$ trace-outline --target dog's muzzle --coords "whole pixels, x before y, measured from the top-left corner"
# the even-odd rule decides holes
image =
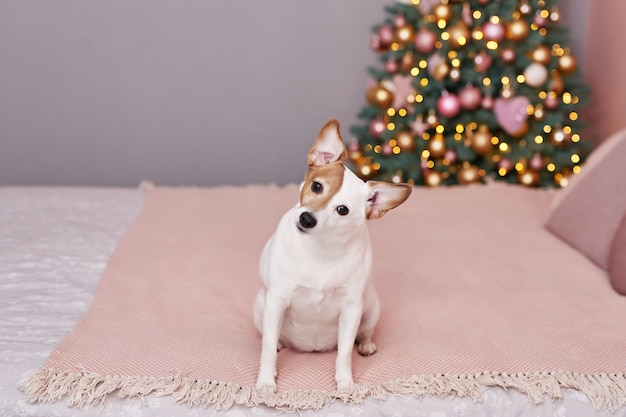
[[[317,223],[317,222],[314,216],[309,212],[304,212],[300,215],[297,227],[300,231],[305,232],[309,229],[314,228]]]

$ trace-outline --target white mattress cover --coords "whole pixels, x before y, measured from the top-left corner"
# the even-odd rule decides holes
[[[191,407],[175,403],[171,397],[148,396],[143,401],[130,399],[122,400],[113,394],[105,407],[68,408],[63,400],[56,403],[28,404],[17,387],[18,381],[27,371],[41,367],[55,346],[72,328],[89,306],[99,279],[115,246],[141,208],[142,198],[140,189],[86,188],[34,188],[0,187],[0,416],[212,416],[275,416],[280,412],[264,407],[250,409],[239,405],[225,411]],[[385,401],[368,399],[360,406],[349,406],[338,401],[318,411],[304,410],[299,413],[303,416],[426,416],[430,417],[465,416],[626,416],[626,407],[614,413],[595,411],[586,396],[575,391],[566,391],[563,399],[554,401],[547,398],[540,404],[531,404],[525,395],[515,390],[491,389],[485,391],[483,403],[476,404],[469,398],[427,398],[419,399],[391,396]]]

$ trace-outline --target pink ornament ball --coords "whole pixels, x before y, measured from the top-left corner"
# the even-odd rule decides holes
[[[554,95],[548,95],[544,101],[544,107],[549,110],[553,110],[557,108],[559,104],[559,99]]]
[[[417,51],[424,54],[429,53],[434,49],[437,37],[433,31],[423,28],[416,33],[414,43]]]
[[[398,66],[399,68],[397,61],[393,60],[390,60],[385,63],[385,68],[388,73],[394,73],[398,71]]]
[[[445,151],[444,158],[448,160],[451,164],[452,163],[456,162],[457,156],[456,152],[453,150],[449,149]]]
[[[544,165],[543,159],[542,159],[540,154],[536,152],[531,158],[529,162],[529,167],[534,170],[537,171],[543,169]]]
[[[483,24],[482,31],[485,39],[489,41],[493,41],[500,42],[504,39],[505,35],[505,27],[500,23],[495,23],[491,21],[488,21]]]
[[[382,147],[382,153],[387,156],[391,155],[393,152],[393,150],[391,146],[387,143],[384,143]]]
[[[446,92],[444,92],[438,99],[436,106],[439,114],[447,118],[452,118],[456,116],[460,112],[461,108],[461,103],[459,99],[455,94]]]
[[[405,25],[406,23],[406,19],[403,15],[399,15],[394,18],[394,26],[396,27],[400,27]]]
[[[394,37],[394,29],[389,25],[382,25],[378,30],[378,35],[380,39],[380,42],[381,46],[386,47],[392,44]]]
[[[375,119],[370,122],[369,129],[370,134],[375,138],[380,138],[382,133],[385,131],[386,127],[385,122],[381,119]]]
[[[498,165],[499,169],[503,169],[508,172],[512,170],[514,166],[513,162],[508,159],[505,158],[501,159]]]
[[[494,104],[494,100],[493,97],[489,96],[485,96],[484,98],[483,96],[482,102],[481,104],[483,108],[489,110],[493,109]]]
[[[511,48],[504,48],[503,50],[502,48],[500,55],[504,63],[511,63],[515,60],[516,54],[515,56],[515,51]]]
[[[459,97],[460,103],[462,108],[466,110],[473,110],[481,105],[482,98],[482,94],[479,88],[469,85],[460,90]]]
[[[476,70],[481,72],[485,72],[491,67],[493,60],[493,58],[488,54],[484,52],[481,52],[475,56],[474,61],[475,66]]]
[[[541,11],[537,11],[537,12],[534,16],[533,21],[537,26],[542,27],[546,26],[547,22],[548,22],[547,18],[545,18],[541,15]]]

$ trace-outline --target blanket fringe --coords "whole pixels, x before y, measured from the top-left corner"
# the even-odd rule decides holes
[[[88,405],[105,405],[109,395],[117,391],[121,398],[142,398],[150,393],[159,396],[172,396],[178,402],[193,406],[204,405],[226,410],[236,404],[250,407],[264,405],[281,410],[318,409],[336,400],[341,400],[347,403],[358,404],[368,397],[383,400],[390,394],[420,398],[427,396],[467,396],[480,403],[485,390],[491,387],[512,388],[526,394],[534,404],[541,403],[546,395],[553,399],[561,399],[563,389],[577,390],[587,395],[595,409],[615,411],[626,404],[626,373],[591,375],[567,372],[520,373],[513,374],[488,372],[472,375],[419,375],[375,385],[356,385],[349,391],[285,390],[274,393],[259,392],[254,388],[234,384],[180,377],[158,377],[105,376],[85,371],[79,372],[56,372],[52,369],[44,368],[25,374],[18,386],[24,393],[28,402],[52,402],[68,396],[68,406],[81,407]]]

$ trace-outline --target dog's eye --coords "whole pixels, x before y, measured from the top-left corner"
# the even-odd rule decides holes
[[[341,205],[337,207],[336,210],[339,215],[344,216],[348,214],[349,213],[349,209],[345,205]]]
[[[316,181],[313,181],[311,185],[311,189],[314,193],[318,194],[322,192],[323,188],[322,184]]]

